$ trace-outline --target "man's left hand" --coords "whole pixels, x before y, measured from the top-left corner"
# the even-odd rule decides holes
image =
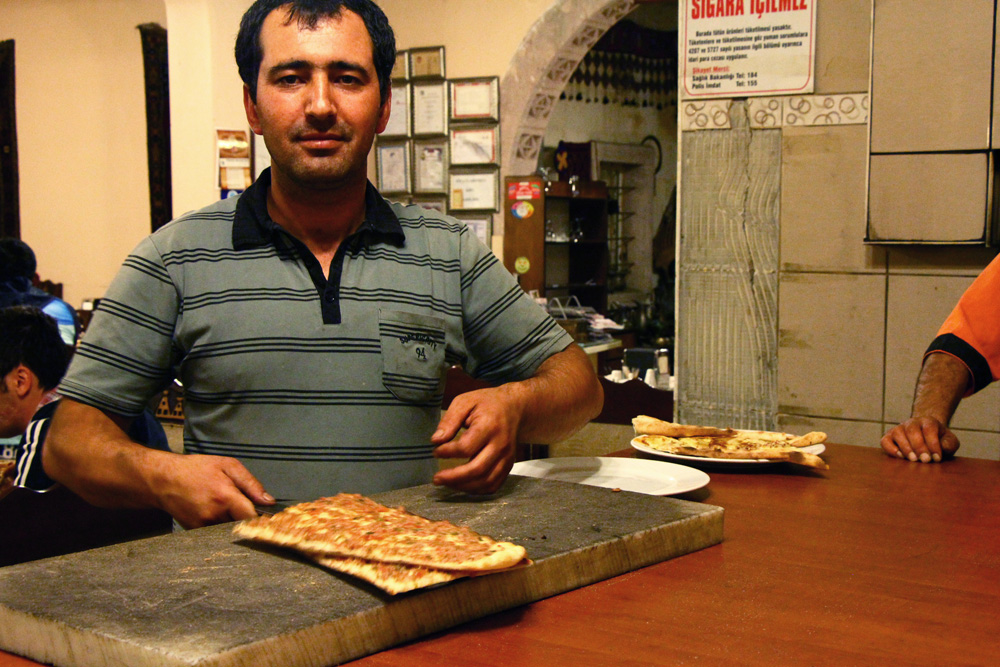
[[[476,494],[487,494],[497,492],[513,466],[521,411],[518,402],[506,387],[477,390],[457,395],[442,418],[430,441],[437,446],[433,454],[439,458],[469,458],[468,462],[439,472],[434,476],[433,483]]]

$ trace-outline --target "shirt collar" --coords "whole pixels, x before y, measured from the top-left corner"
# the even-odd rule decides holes
[[[45,394],[41,399],[36,409],[40,408],[50,403],[52,403],[60,399],[61,397],[58,393],[58,389],[53,389]]]
[[[272,220],[267,210],[267,195],[271,180],[270,168],[268,168],[241,194],[236,204],[233,231],[233,246],[238,250],[262,246],[274,242],[276,234],[285,232],[282,227]],[[388,202],[381,196],[372,184],[367,182],[365,194],[365,218],[356,233],[366,244],[384,241],[401,247],[405,240],[403,228]]]

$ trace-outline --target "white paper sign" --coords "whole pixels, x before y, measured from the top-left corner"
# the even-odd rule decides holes
[[[386,137],[395,136],[405,136],[409,134],[410,91],[408,85],[401,85],[397,86],[392,86],[392,90],[390,112],[390,118],[383,133]]]
[[[404,192],[409,189],[407,176],[408,172],[407,150],[405,146],[388,145],[379,147],[380,180],[379,189],[389,192]]]
[[[438,192],[445,190],[445,176],[444,153],[443,148],[431,147],[420,147],[416,150],[417,170],[417,190]]]
[[[446,130],[446,95],[443,83],[429,86],[415,86],[413,90],[413,133],[418,134],[444,134]]]
[[[739,97],[763,95],[802,94],[812,93],[814,88],[815,25],[817,0],[682,0],[681,39],[682,94],[684,98]]]
[[[455,84],[453,105],[457,111],[455,115],[478,117],[489,116],[493,107],[492,85],[488,82],[476,84]]]

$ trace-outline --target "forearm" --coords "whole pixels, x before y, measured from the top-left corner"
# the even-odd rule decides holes
[[[932,417],[944,425],[948,424],[962,398],[968,390],[970,379],[969,371],[963,363],[950,355],[942,353],[932,353],[926,357],[920,373],[915,391],[911,417]]]
[[[154,451],[131,441],[125,433],[130,420],[110,416],[98,409],[64,398],[56,411],[42,451],[42,462],[46,473],[92,504],[103,507],[156,507],[157,503],[148,483],[150,470],[155,469],[157,456],[175,456],[165,452]]]
[[[523,381],[503,385],[498,389],[510,393],[514,404],[520,406],[520,418],[517,436],[519,441],[540,444],[557,442],[569,436],[599,414],[603,406],[603,390],[587,356],[575,343],[545,361],[533,376]]]

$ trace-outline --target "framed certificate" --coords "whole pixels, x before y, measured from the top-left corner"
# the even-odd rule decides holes
[[[495,211],[499,205],[499,171],[495,168],[490,169],[481,169],[459,172],[451,171],[449,181],[449,210],[454,211],[484,210]]]
[[[458,219],[464,222],[476,236],[482,242],[489,247],[490,243],[492,228],[492,215],[488,213],[465,213],[454,216]]]
[[[409,80],[409,61],[408,52],[405,50],[401,50],[396,53],[395,62],[390,77],[393,82]]]
[[[488,121],[499,122],[499,77],[480,78],[455,79],[449,82],[450,92],[451,121]]]
[[[456,165],[498,164],[499,124],[490,126],[453,126],[450,131],[451,164]]]
[[[408,50],[409,60],[409,75],[411,79],[426,78],[436,78],[440,79],[445,77],[445,53],[444,46],[433,46],[435,47],[412,48]]]
[[[409,136],[411,119],[410,108],[410,85],[405,83],[391,85],[391,96],[390,117],[382,136],[387,137],[404,137]]]
[[[416,195],[412,197],[410,203],[432,210],[442,213],[447,213],[447,194],[439,195]]]
[[[447,81],[426,83],[412,83],[412,134],[417,135],[442,135],[447,134],[447,100],[446,89]]]
[[[427,193],[446,194],[448,190],[447,176],[449,165],[449,147],[448,142],[444,137],[439,138],[417,139],[413,142],[413,165],[414,174],[413,181],[414,185],[413,192],[423,194]]]
[[[405,140],[385,141],[380,140],[377,146],[376,159],[376,166],[379,191],[385,193],[406,193],[410,191],[410,142]]]

